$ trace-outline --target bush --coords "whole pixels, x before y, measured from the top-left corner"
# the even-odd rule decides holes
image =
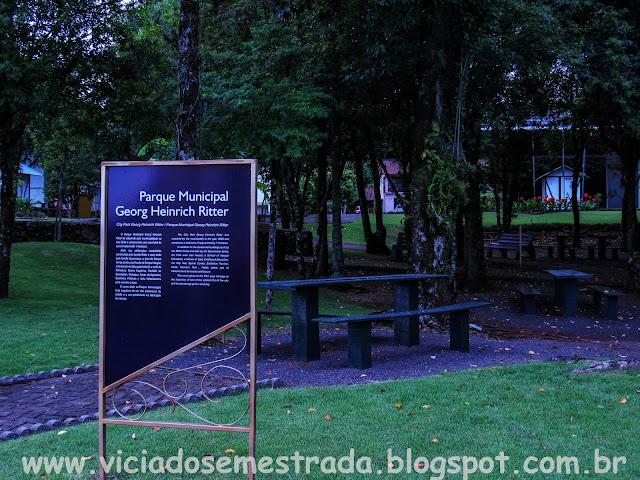
[[[16,217],[40,217],[44,215],[39,211],[37,209],[34,203],[31,199],[19,196],[16,199]]]
[[[557,199],[553,197],[545,196],[538,196],[530,199],[525,199],[521,196],[513,205],[513,212],[544,213],[546,212],[571,210],[571,202],[568,198]],[[580,210],[587,211],[597,210],[600,202],[600,194],[593,196],[585,193],[579,200],[578,204]],[[490,211],[495,209],[495,202],[493,197],[488,195],[483,195],[481,199],[482,207],[485,211]]]

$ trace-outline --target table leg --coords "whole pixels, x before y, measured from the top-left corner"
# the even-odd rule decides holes
[[[408,346],[419,345],[419,317],[398,317],[394,323],[394,342],[399,345]],[[418,286],[416,281],[407,281],[405,282],[396,282],[394,285],[394,311],[406,311],[418,309]]]
[[[577,315],[577,304],[578,284],[577,279],[564,279],[562,280],[556,280],[556,293],[560,293],[561,297],[560,306],[562,307],[564,315],[574,317]]]
[[[292,355],[295,360],[308,361],[320,359],[319,328],[319,324],[315,322],[311,322],[311,319],[319,316],[318,307],[318,287],[306,287],[295,289],[292,293]]]

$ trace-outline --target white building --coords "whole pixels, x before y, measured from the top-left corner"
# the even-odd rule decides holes
[[[541,181],[542,183],[542,190],[540,195],[543,197],[552,197],[558,200],[566,199],[569,200],[572,198],[573,172],[572,168],[566,167],[559,167],[543,175],[536,179],[536,182]],[[578,183],[577,190],[578,197],[582,197],[583,193],[583,187],[582,176]]]
[[[18,192],[18,196],[30,199],[33,203],[44,204],[45,200],[44,193],[44,185],[45,183],[43,171],[37,166],[31,167],[21,162],[19,173]]]
[[[624,188],[622,185],[621,163],[618,154],[610,154],[606,160],[606,168],[605,172],[606,180],[606,194],[605,207],[615,209],[622,208],[622,202],[624,194]],[[640,184],[636,184],[637,194],[637,204],[636,208],[640,208]],[[638,173],[640,176],[640,161],[638,167]]]
[[[386,159],[384,162],[389,178],[383,172],[380,179],[380,194],[382,201],[383,213],[391,213],[395,211],[396,206],[400,204],[400,200],[398,199],[394,190],[391,184],[392,181],[400,195],[403,194],[402,173],[402,167],[392,159]]]

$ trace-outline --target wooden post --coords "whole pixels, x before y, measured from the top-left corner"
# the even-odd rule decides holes
[[[521,269],[522,267],[522,227],[520,224],[519,229],[519,263]]]

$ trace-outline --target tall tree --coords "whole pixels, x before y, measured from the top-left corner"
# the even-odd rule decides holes
[[[30,92],[24,89],[28,76],[28,63],[20,52],[19,30],[14,21],[18,9],[16,0],[0,2],[0,82],[0,174],[2,183],[0,189],[0,298],[6,298],[9,294],[9,280],[13,231],[15,219],[16,190],[21,152],[21,139],[27,123],[25,111],[30,99]]]
[[[198,144],[198,122],[200,110],[200,83],[201,67],[200,44],[200,0],[180,0],[180,9],[178,39],[178,76],[179,90],[178,111],[176,123],[177,134],[176,145],[176,160],[193,160],[199,157]]]
[[[75,2],[60,2],[52,0],[2,0],[0,4],[0,86],[0,173],[3,177],[0,198],[0,298],[8,297],[12,238],[15,215],[15,202],[17,175],[27,127],[36,115],[53,111],[49,106],[73,97],[92,103],[98,84],[105,81],[104,72],[100,70],[103,54],[112,41],[111,28],[113,19],[129,7],[120,3],[95,0],[79,0]],[[95,109],[100,105],[94,102]]]

